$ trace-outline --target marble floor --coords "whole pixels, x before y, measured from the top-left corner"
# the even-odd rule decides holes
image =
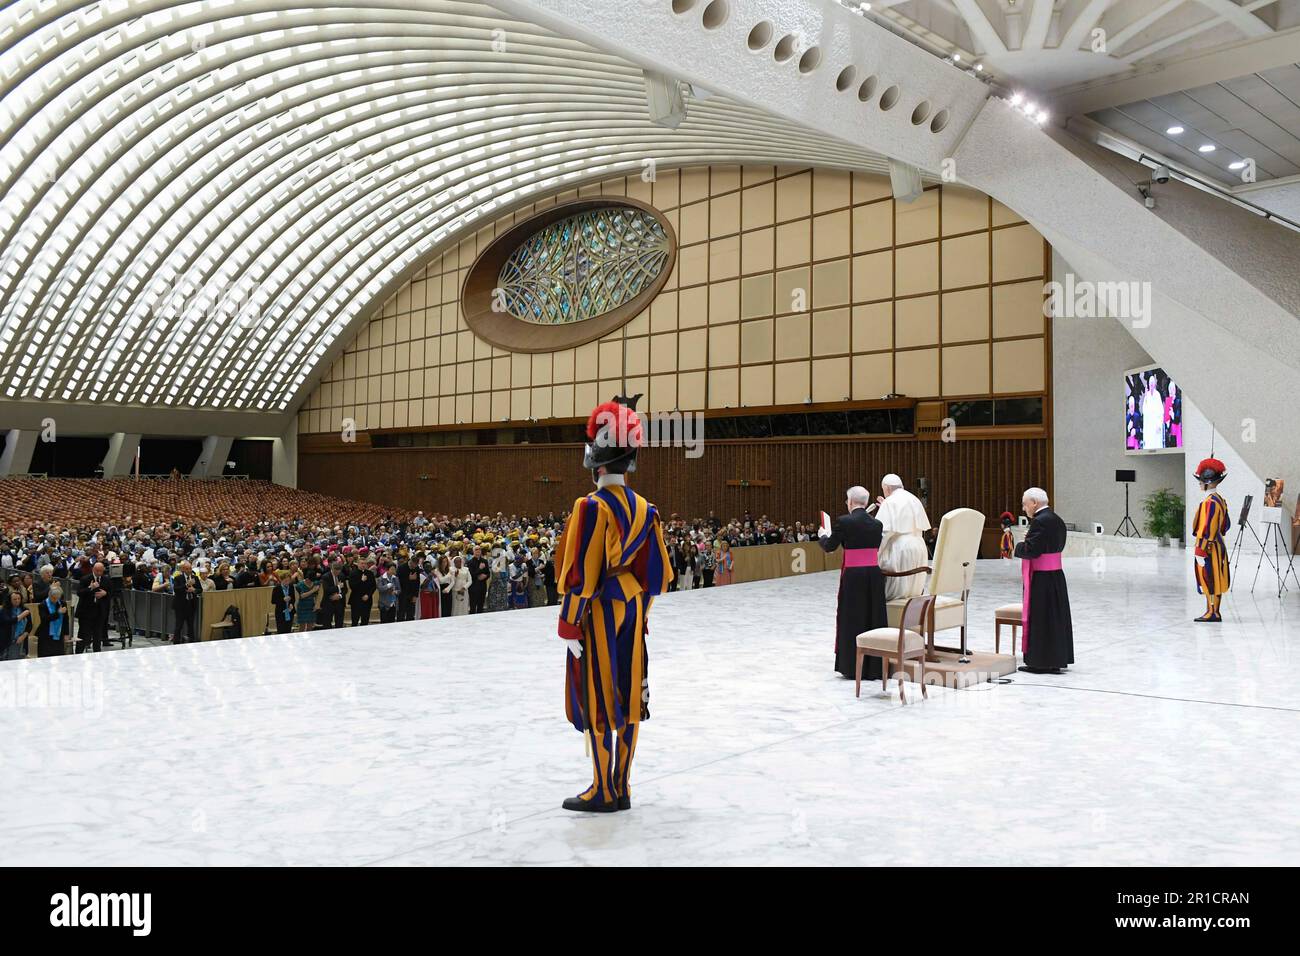
[[[582,739],[562,720],[562,654],[550,608],[353,630],[0,664],[0,773],[9,808],[0,817],[0,864],[77,865],[343,864],[354,865],[525,864],[1300,864],[1294,799],[1300,785],[1300,593],[1233,593],[1222,626],[1193,624],[1201,602],[1189,587],[1185,552],[1163,552],[1155,558],[1068,559],[1078,661],[1064,677],[1027,675],[959,691],[939,689],[905,707],[870,684],[861,699],[830,669],[836,575],[825,574],[665,596],[655,605],[650,642],[653,719],[642,730],[630,813],[591,817],[561,811],[558,803],[590,780]],[[1017,568],[1006,562],[980,562],[973,599],[971,646],[992,648],[992,608],[1018,595]]]

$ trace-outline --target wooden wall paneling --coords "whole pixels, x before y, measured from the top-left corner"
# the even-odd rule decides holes
[[[1024,488],[1049,483],[1050,449],[1046,438],[962,439],[951,442],[885,439],[812,439],[709,442],[699,459],[686,459],[683,449],[647,448],[631,483],[657,504],[664,515],[702,516],[711,510],[724,520],[748,512],[783,522],[814,521],[819,510],[837,511],[849,486],[860,483],[876,495],[882,475],[895,471],[914,492],[919,476],[929,478],[931,520],[956,507],[977,507],[992,525],[1003,510],[1017,511]],[[565,510],[592,486],[581,464],[581,445],[514,445],[301,452],[299,459],[299,484],[303,489],[427,512],[531,514]],[[735,487],[726,483],[734,479],[769,480],[772,486]]]

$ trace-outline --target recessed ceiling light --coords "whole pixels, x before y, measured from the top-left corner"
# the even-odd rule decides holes
[[[1243,161],[1234,161],[1236,162],[1230,163],[1228,168],[1232,170],[1238,170],[1244,168],[1247,164]]]
[[[1202,153],[1209,153],[1215,151],[1216,147],[1214,144],[1207,144],[1202,144],[1202,145],[1198,147],[1198,151]]]
[[[1167,135],[1178,135],[1184,132],[1184,127],[1176,125],[1169,127],[1166,131]]]

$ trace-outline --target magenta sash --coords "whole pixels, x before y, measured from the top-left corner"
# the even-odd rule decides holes
[[[1022,580],[1023,584],[1022,601],[1022,645],[1021,650],[1022,654],[1027,653],[1030,615],[1030,585],[1034,571],[1060,571],[1062,567],[1061,552],[1044,554],[1032,559],[1022,557]]]
[[[844,548],[844,554],[842,568],[871,567],[878,567],[878,548]]]

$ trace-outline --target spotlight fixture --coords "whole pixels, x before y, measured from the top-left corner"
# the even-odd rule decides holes
[[[978,63],[974,65],[977,72],[982,72],[984,68],[982,63]]]
[[[953,53],[952,58],[955,64],[956,63],[961,61],[961,57],[960,53]]]
[[[1040,125],[1044,124],[1049,119],[1049,114],[1044,110],[1039,110],[1036,115],[1036,122]]]
[[[1215,151],[1216,147],[1214,144],[1207,144],[1202,144],[1202,145],[1198,147],[1198,151],[1202,153],[1209,153]]]
[[[1184,132],[1184,127],[1177,125],[1169,127],[1166,131],[1167,135],[1178,135]]]
[[[1023,100],[1023,95],[1018,92],[1014,92],[1011,98],[1010,102],[1012,106],[1019,106]]]

